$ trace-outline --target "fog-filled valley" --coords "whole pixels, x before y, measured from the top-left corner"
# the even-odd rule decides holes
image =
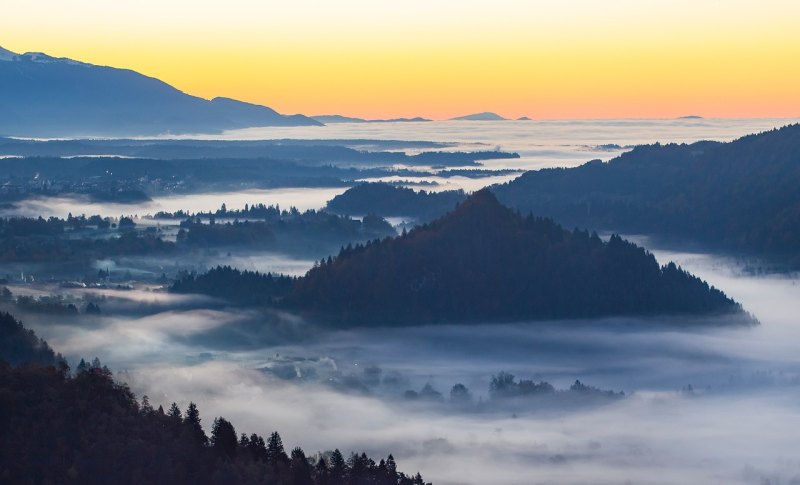
[[[263,305],[175,289],[177,283],[221,266],[271,277],[269,285],[295,285],[307,275],[341,264],[330,287],[355,287],[375,275],[402,283],[400,270],[381,276],[377,263],[357,274],[343,254],[376,251],[414,273],[444,277],[414,258],[428,246],[402,247],[391,242],[415,237],[427,244],[437,223],[419,214],[332,213],[332,199],[364,181],[382,181],[419,191],[463,190],[460,210],[477,190],[513,180],[524,170],[577,165],[594,157],[608,160],[640,143],[735,139],[744,134],[788,124],[788,120],[666,120],[607,122],[391,123],[249,129],[187,139],[191,158],[214,141],[219,151],[239,151],[241,173],[226,174],[225,159],[212,157],[225,184],[211,176],[203,180],[181,159],[72,158],[77,143],[85,153],[117,146],[115,156],[139,156],[140,141],[24,142],[24,158],[0,159],[1,164],[53,157],[50,174],[19,172],[3,191],[0,255],[0,310],[10,312],[63,356],[72,368],[96,357],[138,397],[147,396],[154,407],[197,403],[207,433],[215,417],[224,416],[240,430],[267,436],[277,428],[287,449],[301,445],[308,455],[337,449],[382,457],[392,454],[406,473],[421,472],[432,484],[731,483],[762,485],[800,483],[800,465],[795,444],[800,426],[800,362],[796,349],[800,336],[800,279],[793,269],[761,264],[757,256],[693,250],[636,233],[621,236],[656,256],[649,274],[665,274],[674,261],[684,282],[694,275],[741,307],[742,315],[720,311],[628,312],[623,316],[603,313],[596,318],[485,318],[479,321],[430,320],[427,312],[394,327],[369,318],[339,327],[289,305],[283,292]],[[588,278],[604,287],[597,274],[630,279],[637,256],[591,259],[624,243],[616,236],[531,219],[518,231],[529,249],[541,240],[536,230],[555,233],[543,271],[519,276],[550,288]],[[337,161],[322,150],[309,158],[285,160],[296,173],[271,185],[272,141],[292,147],[329,146],[360,160]],[[142,193],[140,199],[116,200],[96,196],[96,160],[131,166],[115,183]],[[507,256],[476,245],[472,268]],[[503,235],[507,225],[489,226],[470,218],[460,226]],[[157,176],[135,164],[182,160]],[[586,259],[572,258],[570,239],[591,241]],[[477,235],[441,250],[446,256],[459,254]],[[81,160],[77,173],[63,172],[59,161]],[[365,300],[379,296],[377,285],[365,285]],[[432,163],[403,163],[426,152]],[[236,139],[273,140],[263,144],[237,145]],[[358,307],[353,299],[340,306],[347,315]],[[443,153],[455,153],[458,161],[442,164]],[[592,300],[575,297],[559,309]],[[464,284],[480,289],[480,274]],[[548,264],[560,257],[581,264]],[[453,296],[452,308],[471,306]],[[414,290],[430,291],[430,277]],[[146,144],[150,156],[164,147]],[[33,152],[48,143],[46,155]]]
[[[655,317],[642,327],[628,319],[531,323],[326,332],[289,316],[244,311],[199,298],[140,291],[105,291],[100,306],[109,314],[60,320],[32,315],[22,318],[70,360],[97,355],[138,393],[159,404],[199,402],[207,416],[224,415],[243,428],[263,433],[279,427],[285,443],[302,443],[308,449],[345,448],[383,455],[389,450],[410,469],[421,469],[434,483],[619,483],[625,481],[655,483],[696,482],[763,483],[765,479],[788,483],[800,473],[791,442],[799,419],[796,396],[800,379],[796,351],[797,279],[787,276],[747,276],[735,263],[706,255],[662,253],[728,291],[759,317],[761,324],[751,328],[678,328]],[[551,382],[557,389],[568,389],[576,379],[599,388],[626,392],[624,397],[589,399],[579,393],[556,400],[540,396],[501,398],[489,393],[491,377],[503,371],[522,379]],[[467,404],[449,397],[457,382],[467,387],[472,397]],[[428,385],[441,394],[412,398],[405,391],[421,391]]]

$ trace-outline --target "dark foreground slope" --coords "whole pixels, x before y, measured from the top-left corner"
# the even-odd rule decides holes
[[[152,408],[145,397],[139,403],[126,385],[115,382],[110,372],[97,361],[91,365],[80,365],[74,376],[46,345],[7,314],[0,314],[0,484],[57,484],[66,483],[111,484],[261,484],[344,485],[354,483],[385,485],[425,485],[419,474],[412,478],[398,472],[391,456],[377,464],[363,454],[346,458],[337,450],[319,459],[310,458],[298,447],[287,453],[277,432],[266,439],[255,434],[238,436],[232,424],[221,417],[204,424],[211,434],[206,436],[197,407],[191,402],[183,413],[175,405],[168,411]],[[12,368],[8,359],[28,365]],[[21,355],[30,355],[30,360],[20,360]]]
[[[791,125],[780,129],[745,137],[729,143],[700,142],[689,145],[681,144],[640,146],[606,163],[594,161],[572,169],[549,169],[529,172],[511,182],[493,189],[500,200],[509,206],[551,217],[569,227],[583,227],[653,235],[679,242],[692,242],[709,249],[753,254],[800,266],[800,125]]]

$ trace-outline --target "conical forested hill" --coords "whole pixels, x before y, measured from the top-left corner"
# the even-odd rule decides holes
[[[470,197],[452,212],[437,220],[398,237],[345,249],[336,258],[324,262],[296,281],[284,302],[289,307],[310,313],[339,325],[359,325],[449,323],[543,319],[583,318],[623,315],[709,315],[741,312],[741,307],[723,293],[672,264],[661,267],[649,252],[614,235],[608,242],[584,231],[568,231],[549,219],[520,215],[500,204],[489,191],[483,190]]]

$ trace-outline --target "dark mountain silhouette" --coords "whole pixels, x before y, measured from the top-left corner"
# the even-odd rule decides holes
[[[640,146],[606,163],[593,161],[572,169],[548,169],[528,172],[517,179],[493,189],[499,199],[509,206],[551,217],[569,227],[582,227],[652,235],[675,242],[695,243],[707,249],[756,255],[800,267],[800,125],[797,124],[724,143],[712,142]]]
[[[451,120],[456,121],[502,121],[506,119],[499,115],[495,113],[489,112],[483,112],[457,117],[451,118]]]
[[[672,264],[660,267],[653,256],[641,248],[616,236],[605,242],[595,235],[580,231],[568,232],[551,220],[530,216],[524,217],[501,205],[487,189],[474,194],[448,215],[399,237],[344,251],[329,264],[321,264],[299,279],[287,300],[288,306],[325,316],[340,324],[394,324],[576,318],[622,315],[715,314],[741,312],[740,306],[717,290]]]
[[[316,121],[301,115],[286,116],[266,107],[225,98],[207,100],[186,94],[160,80],[140,74],[132,70],[93,65],[64,58],[54,58],[41,53],[29,53],[18,55],[0,49],[0,134],[15,136],[70,136],[93,135],[115,136],[134,135],[155,135],[163,133],[205,133],[256,126],[321,125]]]
[[[344,248],[337,257],[321,261],[303,277],[286,284],[270,275],[237,274],[236,270],[222,268],[199,276],[190,276],[173,287],[178,292],[201,292],[220,297],[230,295],[229,288],[238,288],[233,300],[244,304],[259,301],[312,315],[335,326],[370,325],[407,325],[450,322],[455,323],[541,319],[587,318],[620,315],[713,315],[743,313],[740,306],[720,292],[671,263],[660,268],[654,257],[643,249],[614,235],[607,243],[585,231],[567,231],[549,219],[522,216],[501,205],[487,189],[474,194],[448,215],[400,236]],[[266,296],[248,295],[248,287]],[[253,278],[265,280],[256,284]]]

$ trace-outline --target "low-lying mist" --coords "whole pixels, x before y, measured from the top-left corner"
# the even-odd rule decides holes
[[[796,455],[797,431],[800,427],[800,359],[795,348],[800,334],[800,286],[794,276],[751,276],[728,260],[702,255],[655,251],[660,261],[673,260],[725,291],[761,320],[758,326],[727,326],[724,319],[685,320],[616,318],[603,320],[323,331],[296,316],[228,307],[227,303],[193,296],[172,295],[146,289],[120,291],[104,290],[103,315],[53,322],[42,316],[25,321],[74,364],[79,358],[97,356],[139,395],[147,394],[155,405],[198,403],[207,432],[214,417],[224,415],[242,432],[266,434],[277,429],[289,448],[300,444],[309,452],[337,447],[377,455],[395,454],[405,471],[419,470],[435,484],[628,483],[702,483],[783,484],[800,483],[800,460]],[[501,371],[566,390],[576,380],[598,388],[625,392],[625,397],[560,406],[537,398],[503,404],[488,392],[491,379]],[[469,407],[450,402],[450,389],[459,382],[473,395]],[[405,391],[427,387],[442,394],[441,399],[409,400]]]

